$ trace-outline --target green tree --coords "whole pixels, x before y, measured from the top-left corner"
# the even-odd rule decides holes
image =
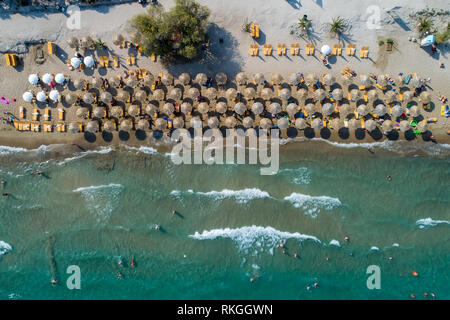
[[[345,32],[346,32],[349,27],[349,24],[347,20],[341,17],[336,17],[338,18],[333,18],[331,23],[329,25],[329,29],[331,34],[334,34],[338,36],[338,37]]]
[[[146,54],[153,54],[160,55],[166,58],[183,57],[187,59],[192,59],[199,55],[201,45],[205,40],[207,36],[206,34],[207,22],[210,13],[208,8],[199,4],[193,0],[176,0],[175,6],[168,11],[164,11],[161,6],[151,6],[146,13],[135,16],[129,22],[128,31],[131,35],[133,42],[138,43]]]

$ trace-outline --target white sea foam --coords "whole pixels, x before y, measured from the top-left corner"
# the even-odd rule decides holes
[[[432,218],[428,217],[429,218],[420,219],[416,221],[416,225],[421,229],[432,227],[436,226],[440,224],[446,224],[450,225],[450,221],[442,220],[433,220]]]
[[[334,239],[330,241],[329,245],[340,247],[341,246],[339,241]]]
[[[7,243],[3,241],[0,241],[0,256],[5,254],[12,250],[12,246]]]
[[[138,147],[140,148],[125,145],[125,148],[129,150],[132,150],[140,152],[146,154],[155,154],[159,152],[155,149],[151,147],[143,146]]]
[[[392,247],[399,247],[399,244],[398,243],[394,243],[393,242]]]
[[[14,147],[4,146],[0,146],[0,155],[10,155],[12,154],[25,152],[30,151],[27,149]]]
[[[112,147],[105,147],[101,146],[101,147],[97,149],[89,150],[82,152],[74,156],[70,157],[67,158],[59,162],[58,165],[62,165],[72,161],[80,159],[91,154],[107,154],[114,150]]]
[[[372,251],[379,251],[379,248],[375,246],[373,246],[369,249]]]
[[[306,185],[311,183],[311,173],[308,168],[304,167],[299,167],[301,168],[293,168],[279,169],[278,174],[289,176],[290,181],[296,184],[301,185]]]
[[[273,249],[289,239],[295,239],[301,241],[311,240],[320,243],[320,240],[314,236],[303,234],[296,232],[292,233],[278,230],[269,226],[267,227],[251,225],[253,226],[247,226],[236,228],[215,229],[207,231],[206,230],[201,233],[197,232],[189,237],[198,240],[230,239],[237,245],[239,252],[248,253],[250,249],[253,254],[267,250],[271,254],[273,254]]]
[[[81,193],[86,202],[86,206],[91,213],[98,217],[98,221],[104,221],[108,219],[119,203],[119,197],[124,188],[121,184],[117,184],[111,183],[112,184],[95,186],[81,187],[74,190],[72,192]]]
[[[308,214],[315,218],[321,209],[330,210],[340,206],[341,204],[340,200],[336,198],[325,196],[313,196],[297,193],[292,193],[291,195],[284,198],[284,200],[291,202],[293,206],[300,209],[305,210],[305,214]]]
[[[252,200],[266,198],[271,198],[270,194],[257,188],[245,188],[247,189],[237,190],[224,189],[220,191],[214,191],[204,192],[189,190],[185,191],[188,193],[211,198],[215,200],[223,200],[229,198],[233,198],[239,203],[247,203]],[[183,192],[179,190],[173,190],[170,194],[178,198],[180,198]]]

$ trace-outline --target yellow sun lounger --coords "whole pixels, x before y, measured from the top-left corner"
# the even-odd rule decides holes
[[[119,66],[119,62],[117,56],[115,56],[113,57],[114,67],[118,68]]]
[[[65,113],[64,109],[58,109],[58,114],[59,120],[64,120],[64,113]]]
[[[368,100],[368,95],[366,90],[364,93],[364,100],[367,104]]]
[[[105,63],[103,59],[105,57],[100,56],[102,57],[98,57],[99,61],[100,68],[101,67],[105,67]]]
[[[40,123],[36,121],[32,122],[31,123],[31,131],[35,132],[39,132],[40,130]]]
[[[107,56],[105,56],[103,57],[104,65],[106,68],[109,67],[109,60]]]
[[[131,62],[131,58],[129,55],[126,59],[128,65],[129,65],[133,64]]]
[[[364,130],[365,126],[365,121],[362,117],[361,119],[361,126]]]
[[[81,122],[77,122],[77,123],[79,127],[79,131],[82,132],[83,132],[83,124]]]
[[[55,54],[54,45],[52,42],[47,42],[48,52],[48,54]]]
[[[50,119],[50,114],[51,116],[50,111],[50,109],[48,108],[46,108],[44,112],[44,115],[43,116],[45,121],[49,121]]]
[[[253,47],[253,56],[257,56],[258,55],[259,47],[255,44]]]
[[[337,45],[335,45],[337,44],[333,45],[332,54],[336,56],[337,54]]]
[[[324,118],[323,120],[323,127],[326,128],[327,126],[327,122]]]
[[[278,44],[277,51],[278,55],[280,55],[281,57],[282,53],[281,44]]]
[[[308,42],[306,45],[306,54],[309,55],[310,55],[310,45]]]
[[[337,50],[337,55],[342,55],[342,44],[339,44]]]
[[[259,25],[255,25],[255,37],[256,39],[259,38]]]
[[[290,51],[291,55],[295,55],[295,45],[293,44],[291,44]]]
[[[59,121],[58,123],[57,121],[56,127],[58,132],[65,132],[65,123],[63,121]]]
[[[252,22],[250,26],[251,33],[251,37],[255,37],[255,26]]]
[[[314,55],[315,51],[315,46],[316,45],[312,44],[310,46],[310,55]]]
[[[400,102],[403,101],[403,93],[401,90],[399,93],[399,100]]]
[[[286,55],[286,46],[283,42],[282,47],[282,54],[285,55]]]
[[[364,58],[368,58],[369,52],[369,47],[366,47],[366,49],[364,53]]]
[[[299,55],[300,48],[298,43],[296,43],[294,50],[294,54],[297,55]]]
[[[28,121],[24,121],[23,124],[23,129],[21,130],[26,131],[30,131],[30,122]]]
[[[142,46],[139,46],[138,49],[138,53],[139,51],[140,55],[143,55],[143,50]]]
[[[23,106],[19,106],[19,117],[23,119],[25,118],[25,108]]]
[[[46,132],[52,132],[52,126],[51,122],[44,122],[43,125],[43,131]]]
[[[385,91],[387,88],[384,86],[379,85],[381,84],[376,83],[376,85],[380,90]]]
[[[360,50],[360,58],[364,58],[365,47],[362,47]]]
[[[39,113],[38,109],[36,108],[33,109],[32,117],[33,121],[37,121],[40,114]]]
[[[344,127],[347,128],[348,128],[348,121],[346,118],[344,121]]]
[[[155,54],[153,53],[152,52],[151,59],[154,63],[155,62],[157,61],[157,58]]]
[[[125,40],[123,40],[120,47],[122,48],[126,48],[127,46],[127,41]]]
[[[270,43],[268,46],[268,55],[272,55],[272,46]]]
[[[267,44],[264,44],[263,51],[264,55],[268,55],[268,49]]]
[[[131,60],[132,65],[135,65],[136,64],[136,60],[134,54],[130,54]]]

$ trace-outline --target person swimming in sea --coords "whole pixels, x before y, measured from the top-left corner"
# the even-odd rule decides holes
[[[1,185],[3,189],[5,187],[6,181],[5,180],[1,180]]]
[[[387,180],[390,181],[391,181],[391,176],[389,175],[387,175]]]

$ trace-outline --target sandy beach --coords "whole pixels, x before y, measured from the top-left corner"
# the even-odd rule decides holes
[[[72,82],[77,79],[89,80],[92,76],[109,78],[118,75],[129,69],[144,68],[155,76],[161,73],[171,73],[176,79],[182,72],[188,72],[193,79],[197,73],[205,73],[211,77],[223,71],[232,81],[238,72],[245,72],[249,77],[261,71],[268,80],[274,72],[280,73],[285,81],[292,72],[300,72],[305,75],[313,73],[319,77],[326,73],[334,75],[339,83],[341,77],[340,72],[346,65],[357,73],[353,81],[357,84],[359,75],[373,73],[377,75],[389,73],[395,79],[399,73],[407,74],[417,73],[421,79],[431,79],[426,86],[432,97],[431,110],[420,110],[424,119],[436,118],[438,122],[429,124],[429,130],[439,143],[448,143],[450,139],[446,132],[449,128],[448,121],[441,114],[441,102],[437,100],[438,93],[449,97],[447,68],[448,60],[447,45],[439,47],[438,53],[432,56],[428,49],[421,48],[417,43],[410,41],[410,37],[416,37],[414,22],[409,15],[425,8],[447,9],[446,1],[398,1],[396,12],[407,26],[396,23],[386,12],[394,6],[390,1],[378,1],[381,17],[379,29],[371,29],[367,27],[369,1],[265,1],[251,0],[244,3],[236,0],[212,2],[201,0],[201,4],[207,5],[211,11],[208,33],[211,39],[208,53],[191,63],[170,65],[152,62],[148,56],[136,55],[136,66],[127,66],[126,59],[132,48],[120,48],[112,43],[113,37],[120,32],[127,40],[126,27],[127,21],[136,14],[143,12],[142,6],[136,3],[130,3],[111,6],[95,6],[81,11],[81,30],[71,30],[66,27],[66,14],[54,12],[49,13],[38,11],[27,14],[15,13],[1,13],[0,26],[4,35],[0,42],[0,50],[4,52],[19,52],[22,62],[17,68],[7,67],[3,58],[0,62],[2,76],[0,80],[1,95],[8,99],[16,98],[17,102],[2,105],[1,110],[18,116],[18,106],[24,106],[29,120],[33,106],[21,100],[22,93],[33,87],[27,81],[29,74],[60,73],[68,74]],[[27,145],[34,147],[40,143],[73,143],[77,141],[88,146],[122,142],[117,132],[107,142],[99,132],[89,141],[84,133],[28,133],[16,132],[11,126],[1,125],[0,130],[1,139],[7,145]],[[107,42],[108,51],[89,52],[97,59],[99,55],[118,56],[121,67],[100,68],[69,71],[64,61],[73,56],[75,50],[68,46],[67,39],[74,36],[78,38],[87,36]],[[324,135],[317,132],[312,136],[298,130],[298,137],[318,137],[341,142],[371,142],[389,139],[383,136],[375,138],[368,134],[355,134],[353,129],[345,140],[333,129]],[[275,49],[278,43],[285,43],[289,52],[290,43],[300,43],[300,55],[277,56],[276,49],[270,57],[262,54],[264,44],[271,44]],[[327,32],[327,24],[336,16],[347,18],[351,27],[339,41]],[[48,55],[44,42],[45,61],[41,65],[34,62],[36,46],[31,45],[26,48],[23,44],[50,41],[57,45],[56,55]],[[290,33],[291,29],[305,13],[311,21],[313,28],[309,40]],[[330,68],[325,67],[320,59],[320,47],[325,44],[331,46],[341,42],[344,47],[342,56],[330,56],[329,61]],[[50,104],[54,123],[58,108],[64,106],[66,113],[65,122],[80,121],[75,114],[77,107]],[[260,37],[254,41],[248,33],[242,31],[242,25],[246,19],[260,25]],[[155,142],[148,131],[147,139],[138,139],[132,131],[127,143],[151,144]],[[387,38],[394,39],[394,49],[390,53],[378,45],[378,40]],[[357,54],[353,58],[346,54],[345,47],[349,42],[357,45]],[[316,53],[312,56],[305,55],[306,41],[316,44]],[[363,46],[369,46],[369,59],[359,58],[359,48]],[[259,45],[259,56],[250,56],[248,51],[251,44]],[[173,1],[159,1],[166,8],[171,8]],[[445,15],[437,18],[436,25],[449,17]],[[405,139],[401,132],[395,139]],[[286,137],[286,130],[282,130],[282,137]],[[440,68],[440,63],[444,63],[445,68]],[[233,86],[230,80],[227,87]],[[63,96],[68,90],[60,92]],[[414,99],[420,106],[420,100]],[[354,108],[356,103],[349,103]],[[188,128],[188,117],[185,122]]]

